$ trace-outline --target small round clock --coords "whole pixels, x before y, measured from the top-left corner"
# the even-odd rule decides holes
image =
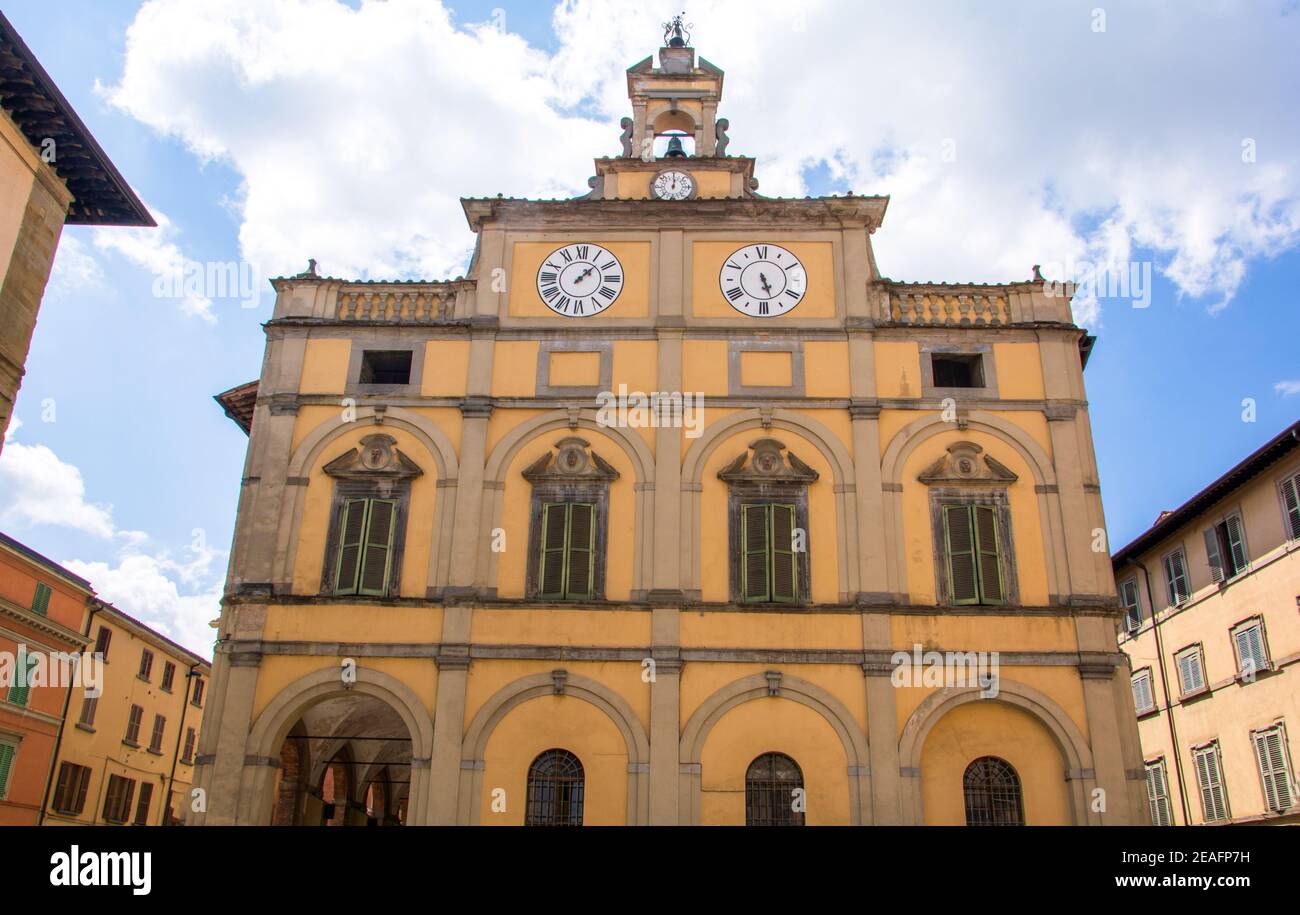
[[[623,288],[624,278],[623,268],[616,256],[601,246],[588,243],[575,243],[558,248],[545,258],[537,273],[536,284],[537,292],[546,306],[556,313],[569,317],[586,317],[603,312],[616,302]]]
[[[668,200],[684,200],[693,197],[696,189],[695,182],[692,176],[686,172],[675,169],[669,169],[656,175],[652,181],[651,186],[652,193],[659,199]]]
[[[773,317],[786,314],[799,304],[807,290],[807,278],[804,266],[795,255],[785,248],[771,244],[753,244],[738,249],[728,257],[720,271],[719,279],[721,291],[732,307],[743,314],[756,317]]]

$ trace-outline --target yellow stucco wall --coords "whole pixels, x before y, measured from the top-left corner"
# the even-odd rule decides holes
[[[527,241],[514,241],[508,292],[508,314],[513,317],[547,317],[562,321],[576,320],[558,315],[546,306],[537,291],[536,280],[540,266],[547,257],[565,244],[584,242],[600,245],[612,253],[622,264],[624,275],[623,288],[617,300],[601,313],[580,319],[584,322],[598,322],[611,318],[643,317],[649,314],[651,244],[647,241],[627,241],[604,238],[597,233],[566,242],[554,241],[539,242]]]

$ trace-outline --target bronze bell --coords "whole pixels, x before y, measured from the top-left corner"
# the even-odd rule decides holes
[[[666,153],[664,158],[683,158],[687,157],[680,137],[675,136],[670,138]]]

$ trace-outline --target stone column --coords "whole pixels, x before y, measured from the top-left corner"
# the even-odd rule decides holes
[[[438,676],[432,754],[428,763],[429,791],[426,822],[430,825],[457,825],[463,733],[469,665],[469,635],[473,609],[466,605],[450,605],[445,608],[442,639],[437,660]]]
[[[681,670],[679,632],[679,611],[675,608],[657,608],[652,611],[652,653],[654,677],[651,683],[650,760],[650,825],[678,825],[679,811],[680,680]]]

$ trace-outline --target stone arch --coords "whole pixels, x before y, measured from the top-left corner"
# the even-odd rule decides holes
[[[956,708],[972,702],[1001,702],[1025,711],[1048,730],[1066,762],[1065,779],[1068,783],[1073,825],[1100,825],[1100,820],[1089,815],[1087,800],[1096,784],[1092,753],[1080,729],[1060,705],[1047,694],[1028,685],[1000,677],[997,697],[983,698],[979,686],[943,688],[931,694],[915,709],[904,727],[899,743],[899,761],[901,769],[904,813],[911,816],[911,824],[924,823],[921,786],[921,755],[927,737],[939,720]]]
[[[439,588],[446,583],[447,562],[439,545],[449,542],[458,474],[458,459],[450,438],[427,417],[400,407],[389,407],[380,414],[372,407],[357,407],[355,421],[347,422],[339,415],[317,426],[304,438],[290,458],[287,477],[292,480],[304,480],[318,461],[322,452],[339,437],[357,433],[372,426],[384,426],[401,429],[417,439],[434,462],[439,491],[435,504],[428,563],[427,588]],[[292,586],[299,536],[307,489],[305,485],[287,486],[289,492],[277,530],[275,559],[272,566],[273,583],[287,594]]]
[[[273,801],[274,773],[282,743],[298,720],[308,708],[327,699],[359,694],[374,697],[387,705],[400,717],[407,729],[412,743],[412,771],[409,792],[411,817],[422,819],[428,789],[427,776],[433,741],[433,720],[415,692],[400,680],[386,673],[362,666],[356,667],[354,684],[345,685],[336,666],[330,666],[307,675],[283,688],[270,702],[253,723],[245,742],[245,758],[237,823],[261,825],[268,821]]]
[[[681,480],[681,504],[680,559],[684,588],[690,595],[698,595],[701,587],[701,569],[700,546],[702,534],[701,503],[702,499],[701,476],[707,460],[725,439],[748,428],[786,430],[802,437],[815,447],[832,469],[836,509],[839,591],[843,599],[850,600],[859,589],[858,563],[850,558],[856,557],[858,548],[856,489],[852,457],[848,449],[835,433],[819,421],[802,413],[778,408],[771,411],[769,425],[764,427],[764,411],[753,409],[739,411],[711,424],[691,446],[683,458]]]
[[[458,820],[459,825],[478,825],[486,747],[495,728],[510,711],[536,697],[553,694],[556,680],[549,671],[523,677],[498,690],[480,708],[466,732],[462,744],[461,777]],[[649,740],[644,728],[631,707],[621,696],[600,682],[569,672],[564,681],[563,695],[585,701],[605,713],[622,735],[627,750],[628,768],[627,825],[645,825],[649,819]]]
[[[1007,445],[1018,454],[1032,473],[1045,555],[1048,592],[1052,594],[1063,593],[1059,583],[1069,580],[1064,548],[1064,530],[1055,470],[1052,460],[1040,445],[1021,427],[985,411],[973,410],[966,417],[966,430],[987,434]],[[892,532],[892,546],[886,551],[888,587],[891,593],[903,593],[909,590],[906,580],[906,547],[903,528],[902,487],[909,482],[901,479],[902,471],[912,453],[923,442],[937,435],[953,431],[955,427],[937,412],[917,419],[897,431],[884,451],[881,461],[881,480],[884,487],[884,524],[886,530]]]
[[[709,696],[694,712],[684,727],[679,745],[679,761],[684,770],[679,781],[679,816],[682,825],[698,825],[701,799],[701,758],[709,733],[727,712],[744,703],[773,696],[797,702],[820,714],[830,725],[841,741],[848,767],[850,817],[852,825],[870,824],[872,820],[868,746],[866,737],[845,705],[825,689],[802,679],[781,675],[775,695],[768,674],[757,674],[730,683]]]
[[[653,500],[655,459],[644,439],[638,434],[618,427],[601,425],[594,410],[580,410],[574,423],[568,410],[548,411],[514,427],[496,444],[485,463],[484,478],[485,487],[479,532],[477,579],[485,589],[496,587],[500,554],[491,549],[492,530],[499,526],[503,509],[505,476],[518,452],[531,441],[554,430],[583,428],[598,432],[615,442],[632,464],[635,477],[633,481],[635,506],[632,587],[634,599],[646,590],[646,580],[652,565],[653,533]]]

